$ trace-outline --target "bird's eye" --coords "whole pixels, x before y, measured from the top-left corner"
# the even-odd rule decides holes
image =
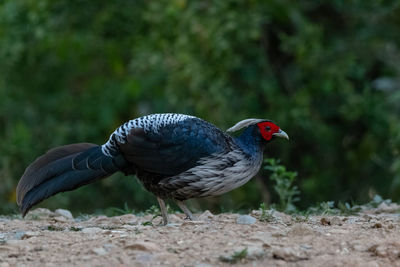
[[[268,125],[265,129],[266,131],[270,131],[271,129],[270,125],[269,127]]]

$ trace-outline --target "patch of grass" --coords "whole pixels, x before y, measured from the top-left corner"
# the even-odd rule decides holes
[[[234,252],[231,256],[221,256],[219,257],[220,261],[228,263],[234,264],[238,262],[243,260],[243,259],[247,258],[248,254],[248,252],[247,247],[243,249],[244,250]]]
[[[46,229],[46,230],[51,231],[63,231],[64,229],[63,227],[59,227],[52,225],[48,225]]]
[[[82,230],[82,228],[72,226],[72,227],[69,228],[70,231],[74,231],[77,232]]]
[[[116,216],[124,215],[129,214],[134,214],[134,209],[129,208],[127,202],[125,202],[123,208],[111,207],[105,210],[104,209],[104,214],[109,217]]]
[[[300,192],[297,187],[294,183],[297,176],[297,172],[287,171],[285,166],[279,164],[279,160],[272,158],[264,160],[267,165],[263,168],[270,171],[271,173],[270,179],[275,182],[274,188],[277,193],[279,197],[279,205],[274,206],[278,210],[291,213],[298,211],[294,204],[296,202],[300,200],[298,196]]]
[[[142,223],[143,226],[153,226],[153,224],[152,219],[151,221],[147,221]]]

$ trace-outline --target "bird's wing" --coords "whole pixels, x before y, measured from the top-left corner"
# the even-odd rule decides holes
[[[156,131],[147,131],[141,128],[136,128],[130,129],[123,143],[118,142],[119,151],[126,159],[140,169],[148,172],[171,176],[176,175],[195,166],[200,159],[208,156],[214,153],[221,153],[229,149],[228,138],[223,132],[211,124],[197,118],[183,121],[175,124],[171,124],[161,127]]]

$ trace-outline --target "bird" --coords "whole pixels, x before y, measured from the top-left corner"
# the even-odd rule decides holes
[[[107,142],[102,145],[90,143],[79,143],[66,145],[54,148],[38,158],[27,167],[16,188],[17,202],[23,217],[36,204],[58,193],[72,190],[107,177],[119,171],[127,175],[135,175],[146,189],[157,197],[164,225],[169,223],[165,200],[173,199],[189,220],[196,219],[184,203],[187,199],[221,195],[243,185],[256,175],[262,165],[263,153],[268,143],[277,137],[289,139],[288,135],[271,120],[250,118],[240,121],[225,131],[206,121],[195,116],[173,113],[160,113],[143,116],[126,122],[112,132]]]

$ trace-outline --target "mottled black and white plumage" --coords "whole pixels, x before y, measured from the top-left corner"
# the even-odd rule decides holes
[[[168,198],[174,199],[191,220],[192,215],[183,202],[185,199],[219,195],[239,187],[251,179],[260,169],[265,145],[275,136],[288,138],[285,132],[269,120],[257,119],[249,119],[241,121],[227,131],[245,130],[238,137],[234,137],[205,121],[196,117],[187,115],[171,114],[154,114],[128,121],[113,132],[107,142],[101,146],[86,143],[69,145],[53,149],[40,157],[27,168],[17,187],[17,201],[24,215],[35,204],[59,192],[68,191],[108,176],[118,171],[122,171],[127,175],[136,175],[146,189],[158,197],[165,224],[168,220],[164,200]]]

